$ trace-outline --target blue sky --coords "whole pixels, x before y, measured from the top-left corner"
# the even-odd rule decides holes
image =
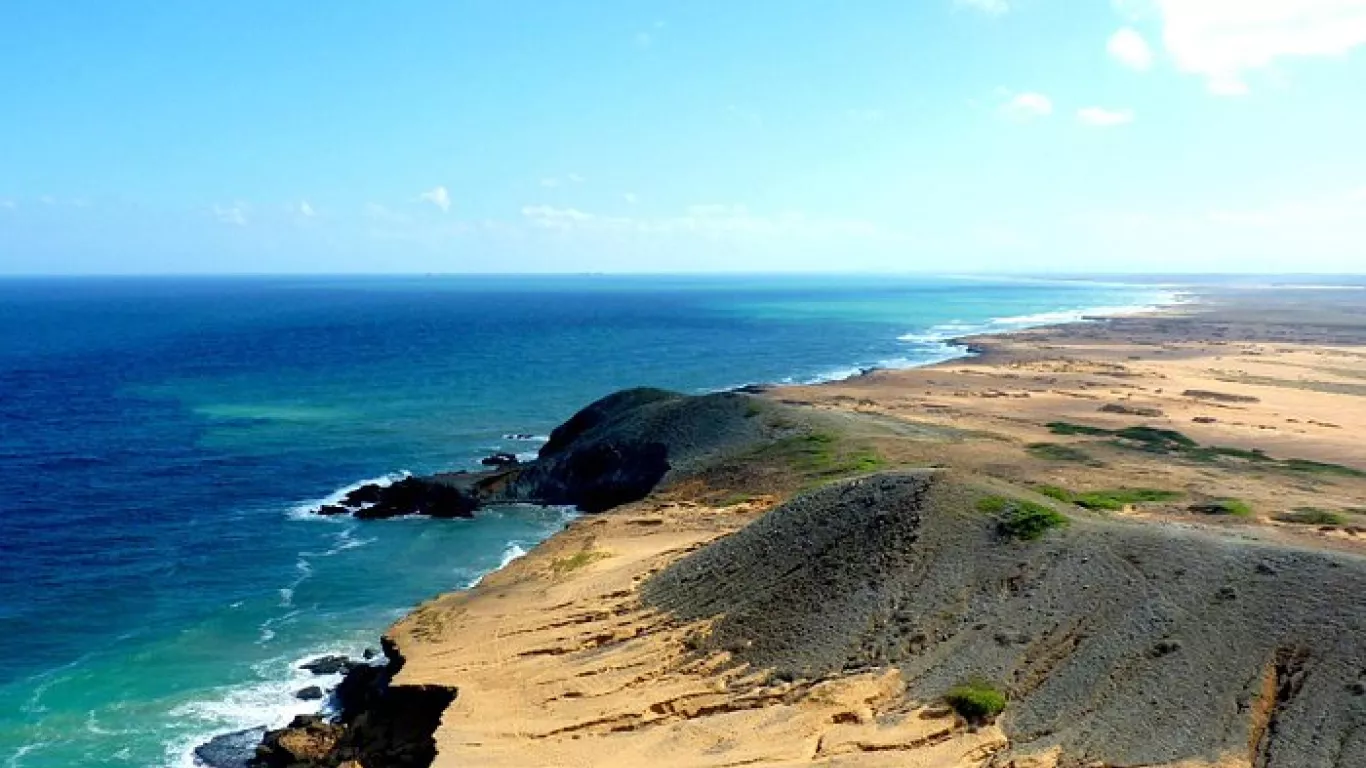
[[[925,270],[934,271],[1362,271],[1366,248],[1366,0],[626,0],[336,1],[328,3],[15,0],[0,5],[0,273]]]

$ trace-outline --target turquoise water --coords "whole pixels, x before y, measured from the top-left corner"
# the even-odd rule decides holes
[[[318,680],[295,669],[299,660],[330,651],[357,654],[412,605],[443,590],[461,588],[564,526],[565,510],[508,507],[469,521],[398,520],[375,523],[310,518],[300,511],[364,479],[469,467],[492,450],[534,451],[539,443],[507,436],[545,433],[590,400],[624,386],[649,385],[701,392],[756,382],[800,382],[845,377],[862,367],[924,365],[959,353],[943,342],[951,335],[1075,319],[1092,308],[1145,306],[1171,298],[1153,288],[1098,284],[913,278],[641,278],[577,277],[0,280],[0,625],[12,649],[0,674],[0,767],[192,766],[191,748],[215,733],[282,722],[313,707],[291,693]]]

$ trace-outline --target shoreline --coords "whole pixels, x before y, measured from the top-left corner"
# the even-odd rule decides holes
[[[1078,312],[1078,319],[1072,322],[1023,327],[999,333],[973,334],[949,339],[949,343],[957,342],[972,350],[973,354],[928,363],[906,369],[887,369],[871,371],[846,379],[823,382],[813,385],[783,385],[766,389],[767,395],[787,398],[804,390],[838,391],[842,387],[888,378],[947,370],[960,366],[988,367],[1019,362],[1012,355],[1053,336],[1075,334],[1078,328],[1102,328],[1120,320],[1148,320],[1188,316],[1215,309],[1215,302],[1206,296],[1193,301],[1189,300],[1157,307],[1146,307],[1140,312],[1112,317],[1093,315],[1088,312]],[[553,551],[575,526],[571,525],[538,544],[524,558],[543,567],[548,552]],[[501,567],[484,575],[476,588],[491,579],[501,582],[505,573],[515,574],[522,569],[509,560]],[[422,609],[421,605],[394,625],[390,631],[410,621]],[[456,595],[470,594],[472,588],[456,593],[443,593],[437,601]]]
[[[1033,315],[992,318],[974,326],[984,332],[955,337],[947,331],[936,333],[933,328],[913,339],[901,337],[905,341],[931,342],[945,346],[944,358],[913,363],[905,367],[850,369],[851,373],[845,378],[818,377],[810,381],[773,382],[757,385],[750,384],[727,391],[761,389],[770,393],[779,393],[789,388],[835,385],[880,372],[927,369],[977,357],[972,348],[975,339],[990,336],[1006,335],[1062,325],[1081,324],[1107,319],[1102,310],[1123,310],[1117,317],[1168,311],[1174,307],[1190,304],[1183,298],[1189,294],[1162,287],[1167,302],[1116,307],[1095,306],[1072,310],[1057,310]],[[288,516],[295,519],[324,520],[313,513],[318,507],[335,504],[348,493],[368,485],[385,486],[412,476],[409,472],[389,472],[384,475],[347,484],[320,498],[294,505]],[[571,518],[561,530],[528,549],[517,547],[518,552],[510,555],[514,545],[506,547],[499,566],[476,577],[454,592],[468,592],[489,578],[503,571],[517,559],[537,553],[568,528]],[[195,752],[214,738],[237,734],[242,731],[217,731],[196,739],[189,745],[176,750],[183,765],[196,765]],[[294,660],[291,669],[318,657],[347,654],[334,645],[311,651]],[[327,715],[334,704],[325,698],[316,709],[299,706],[291,700],[292,716],[316,714]],[[321,679],[314,681],[297,674],[290,677],[290,684],[298,683],[301,688],[312,682],[326,685],[328,695],[342,679]],[[993,326],[1002,326],[1006,329],[998,333],[985,332]],[[1032,321],[1044,318],[1048,320],[1036,326]],[[1073,318],[1060,323],[1056,319],[1062,316]],[[278,718],[269,728],[284,724]],[[1135,290],[1149,288],[1142,285],[1132,285]],[[418,608],[407,609],[407,616]]]
[[[636,602],[635,585],[685,554],[743,530],[784,498],[762,496],[728,506],[675,490],[608,513],[582,518],[468,592],[444,594],[420,606],[388,631],[408,659],[395,685],[427,685],[441,680],[462,690],[436,732],[438,768],[463,764],[522,765],[586,758],[576,741],[548,735],[569,729],[592,744],[604,739],[627,752],[622,764],[648,753],[659,766],[698,756],[692,720],[704,720],[738,740],[728,754],[775,765],[806,763],[754,743],[746,701],[773,697],[757,711],[804,734],[822,733],[816,755],[826,754],[846,737],[868,745],[889,739],[923,743],[913,754],[867,752],[849,765],[977,765],[1010,746],[1010,734],[994,729],[964,732],[929,701],[916,720],[939,735],[866,730],[886,718],[906,724],[893,703],[908,695],[908,681],[856,674],[828,681],[785,683],[730,676],[715,660],[688,661],[691,636],[706,629],[667,618]],[[927,458],[994,483],[1054,482],[1079,492],[1096,485],[1186,486],[1186,502],[1130,505],[1115,514],[1122,529],[1288,551],[1362,558],[1366,544],[1349,526],[1330,530],[1278,521],[1273,515],[1302,499],[1366,502],[1366,484],[1351,473],[1366,463],[1347,456],[1344,472],[1319,479],[1299,474],[1301,464],[1285,470],[1220,463],[1187,467],[1184,454],[1150,454],[1097,439],[1057,441],[1097,455],[1094,463],[1040,458],[1025,449],[1048,436],[1047,415],[1059,402],[1070,417],[1098,424],[1174,422],[1170,414],[1156,419],[1103,411],[1101,406],[1134,398],[1167,397],[1186,413],[1214,411],[1230,423],[1194,424],[1204,445],[1212,432],[1237,443],[1230,407],[1258,413],[1264,402],[1229,405],[1165,389],[1232,347],[1259,365],[1275,353],[1300,360],[1278,328],[1249,327],[1248,336],[1280,339],[1263,348],[1241,347],[1236,337],[1218,338],[1229,320],[1227,307],[1206,298],[1194,307],[1098,322],[1048,326],[962,339],[981,346],[982,354],[909,370],[879,371],[839,382],[769,389],[763,397],[834,415],[855,414],[914,428],[908,440],[880,438],[877,447],[895,464],[926,466]],[[1335,458],[1324,436],[1345,425],[1314,427],[1301,440],[1268,454],[1277,460],[1305,457]],[[1189,512],[1185,505],[1235,491],[1254,505],[1254,518]],[[843,719],[849,696],[871,695],[872,715],[851,715],[850,731],[821,724],[809,717]],[[602,678],[604,684],[634,665],[635,677],[657,675],[647,689],[602,687],[574,681]],[[468,639],[490,634],[505,638],[493,653]],[[1242,388],[1269,384],[1224,382],[1222,396],[1241,397]],[[590,726],[605,710],[621,712],[619,725]],[[1311,351],[1324,341],[1308,322],[1302,343]],[[1185,328],[1214,329],[1208,349],[1196,336],[1185,337]],[[1340,409],[1342,394],[1309,392]],[[696,700],[698,708],[660,716],[683,705],[664,701]],[[1319,400],[1309,397],[1293,401],[1314,409]],[[1164,377],[1156,388],[1144,383],[1152,374]],[[638,666],[645,658],[662,658],[661,665]],[[936,399],[954,412],[923,406]],[[636,719],[661,725],[638,728]],[[1048,395],[1051,388],[1077,396]],[[1132,335],[1128,347],[1115,337]],[[1366,328],[1351,334],[1366,341]]]

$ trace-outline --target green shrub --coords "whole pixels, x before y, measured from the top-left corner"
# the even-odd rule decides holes
[[[945,695],[945,701],[962,717],[972,723],[989,723],[1005,709],[1007,702],[1006,695],[989,682],[979,680],[973,680],[950,689]]]
[[[1323,526],[1341,526],[1346,524],[1347,520],[1343,515],[1326,510],[1309,507],[1302,507],[1289,512],[1273,515],[1273,519],[1286,523]]]
[[[1027,501],[999,496],[988,496],[979,499],[976,506],[978,511],[996,518],[999,532],[1006,537],[1030,541],[1040,538],[1049,530],[1067,525],[1070,521],[1067,517],[1043,505]]]
[[[1029,541],[1039,539],[1051,529],[1065,526],[1070,522],[1067,517],[1045,506],[1025,501],[1016,501],[999,522],[999,529],[1002,534],[1012,538]]]
[[[1009,509],[1012,502],[1011,500],[1000,496],[990,496],[979,499],[977,506],[978,511],[986,514],[997,515],[1004,513]]]

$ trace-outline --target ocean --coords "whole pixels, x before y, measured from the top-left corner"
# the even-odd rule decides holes
[[[215,734],[281,723],[318,707],[292,694],[320,680],[296,668],[300,660],[327,653],[358,654],[407,609],[439,592],[462,588],[561,529],[572,512],[521,506],[489,511],[472,521],[398,520],[369,523],[310,517],[304,510],[367,479],[466,468],[493,451],[533,452],[552,428],[586,403],[619,388],[642,384],[700,393],[752,383],[812,382],[847,377],[866,367],[918,366],[963,354],[945,340],[966,333],[1014,329],[1171,302],[1173,294],[1151,286],[1077,282],[872,276],[627,277],[586,275],[545,277],[32,278],[0,280],[0,633],[8,642],[0,677],[0,767],[13,768],[193,766],[193,748]]]

